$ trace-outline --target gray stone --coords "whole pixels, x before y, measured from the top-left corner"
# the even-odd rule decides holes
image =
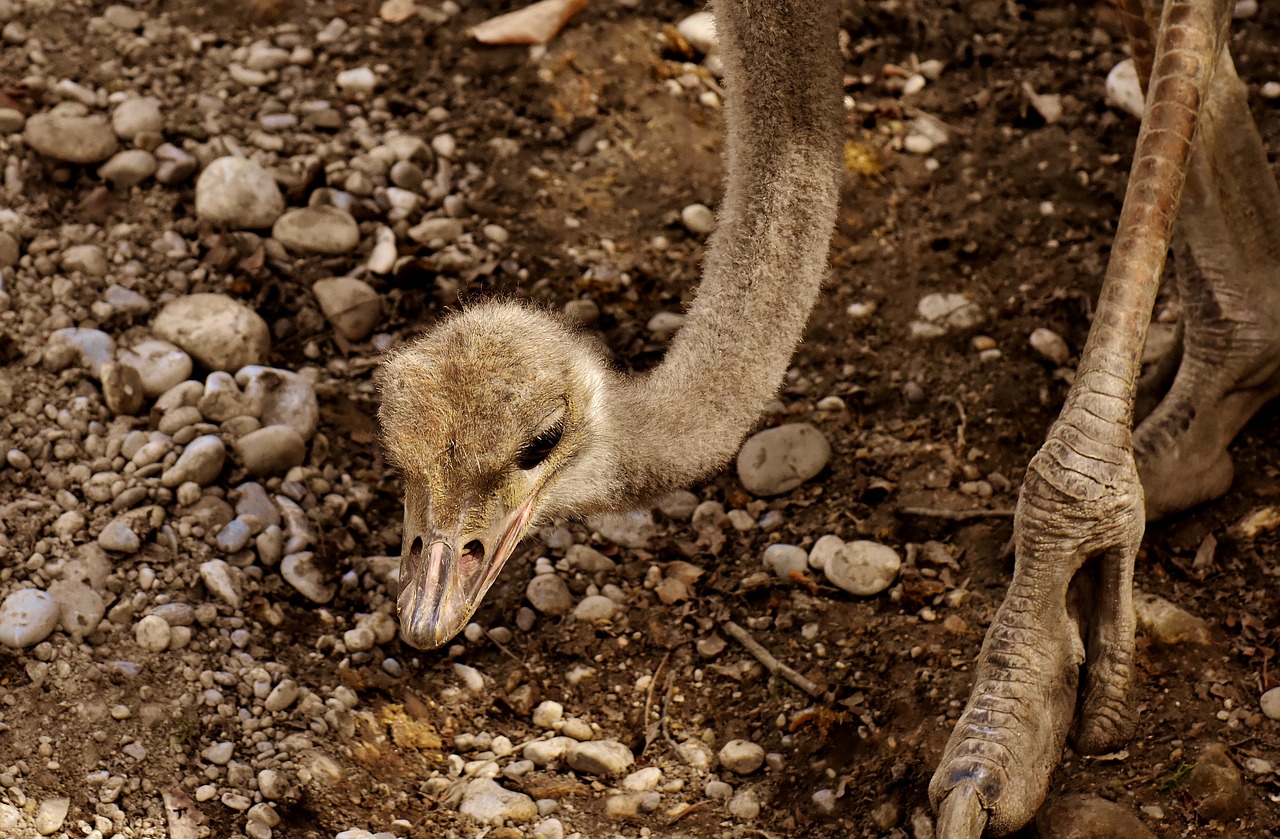
[[[158,167],[158,162],[151,153],[142,149],[129,149],[117,153],[99,167],[99,177],[118,188],[126,189],[141,183],[154,174]]]
[[[184,182],[193,176],[198,168],[198,162],[196,158],[182,149],[170,143],[163,143],[153,151],[158,161],[158,166],[155,176],[157,182],[167,186],[174,186]]]
[[[625,777],[620,784],[621,789],[633,792],[642,792],[656,789],[663,779],[663,772],[659,767],[651,766],[633,772]]]
[[[676,30],[695,50],[704,55],[715,52],[718,48],[718,40],[714,15],[711,11],[697,11],[683,19],[676,25]]]
[[[571,569],[588,573],[609,572],[615,570],[616,564],[613,560],[596,550],[586,545],[576,544],[570,546],[565,556],[565,564]]]
[[[199,567],[201,579],[207,589],[215,596],[234,609],[240,608],[242,601],[241,585],[239,572],[223,560],[217,559],[204,562]]]
[[[229,156],[215,159],[201,172],[197,180],[195,198],[196,214],[202,220],[234,229],[268,229],[285,210],[284,199],[272,175],[257,163],[244,158]]]
[[[763,553],[763,564],[781,579],[791,579],[793,574],[803,574],[808,568],[808,554],[803,549],[793,545],[779,543],[769,546]]]
[[[34,114],[27,119],[23,134],[25,142],[38,152],[51,158],[68,163],[84,165],[100,163],[115,153],[118,147],[117,139],[105,117],[99,116],[81,116],[63,113],[46,113]]]
[[[985,318],[981,309],[965,295],[960,293],[932,293],[924,296],[917,305],[917,311],[924,322],[940,328],[943,332],[968,329],[979,325]]]
[[[99,372],[104,401],[108,409],[117,416],[135,416],[144,405],[145,391],[141,375],[133,366],[112,361],[102,365]]]
[[[699,504],[698,496],[687,490],[676,490],[663,497],[658,503],[658,508],[663,514],[676,521],[688,521]]]
[[[565,755],[566,764],[577,771],[592,775],[605,776],[621,775],[634,761],[634,757],[630,749],[619,741],[607,739],[582,742],[573,742],[568,748]]]
[[[165,127],[158,101],[149,97],[134,97],[126,100],[117,105],[112,114],[112,127],[117,136],[126,141],[132,142],[140,133],[161,133]]]
[[[50,635],[57,626],[60,618],[60,609],[56,600],[48,592],[28,587],[11,593],[0,606],[0,643],[15,648],[29,647],[42,641]]]
[[[49,338],[50,347],[61,344],[71,347],[81,365],[89,370],[96,379],[102,365],[112,360],[115,352],[115,341],[110,335],[97,329],[69,327],[54,331]]]
[[[48,592],[58,604],[60,626],[77,644],[84,636],[93,632],[105,613],[105,603],[101,595],[83,582],[77,579],[64,579],[53,582],[49,587]]]
[[[144,649],[151,652],[162,652],[167,649],[170,643],[172,630],[169,624],[162,618],[153,614],[144,617],[135,625],[134,630],[135,641]]]
[[[267,358],[270,348],[270,334],[267,324],[255,311],[239,301],[221,294],[201,293],[178,298],[166,304],[154,320],[152,328],[156,334],[186,351],[207,368],[214,370],[235,371],[248,365],[262,364]]]
[[[281,369],[251,365],[236,372],[236,382],[243,388],[246,395],[261,405],[261,418],[264,425],[286,425],[291,427],[307,442],[314,434],[319,422],[318,399],[314,388],[309,381],[298,373]]]
[[[765,756],[764,749],[756,743],[740,739],[735,739],[728,742],[721,748],[718,755],[721,764],[725,769],[740,775],[750,774],[756,771],[763,765]]]
[[[261,414],[261,404],[252,399],[241,391],[234,377],[228,372],[219,370],[211,373],[206,377],[203,392],[195,405],[204,418],[210,422],[221,423],[237,417],[246,417],[258,418]]]
[[[379,325],[382,319],[382,305],[380,297],[374,289],[363,281],[348,277],[339,277],[319,280],[313,284],[312,290],[324,314],[338,331],[349,340],[356,341],[362,340]]]
[[[64,270],[72,273],[77,272],[92,276],[102,276],[106,274],[109,266],[102,248],[95,244],[81,244],[68,247],[62,252],[60,261]]]
[[[173,488],[187,482],[193,482],[202,486],[207,486],[217,478],[224,466],[226,454],[225,445],[216,435],[202,435],[189,443],[173,466],[163,472],[160,479],[163,486]]]
[[[239,437],[233,445],[247,473],[255,477],[281,474],[302,463],[306,456],[306,443],[294,428],[286,425],[269,425]]]
[[[293,679],[284,679],[273,688],[264,701],[264,708],[270,712],[279,712],[285,710],[296,701],[300,693],[299,687]]]
[[[23,130],[26,120],[25,115],[20,111],[10,108],[0,108],[0,134],[14,134]]]
[[[468,782],[463,792],[459,808],[461,814],[483,824],[501,824],[506,821],[519,822],[528,822],[538,816],[538,809],[532,798],[525,794],[508,790],[490,778],[475,778]]]
[[[429,218],[423,220],[417,225],[409,229],[408,236],[416,242],[429,247],[438,247],[451,243],[461,236],[464,230],[461,220],[450,218]]]
[[[746,441],[737,457],[737,469],[739,478],[748,491],[757,496],[769,496],[788,492],[821,472],[831,458],[831,447],[822,432],[808,423],[792,423],[759,432]]]
[[[591,623],[608,623],[618,611],[618,604],[609,598],[602,595],[589,595],[579,602],[573,612],[574,618]]]
[[[193,363],[190,355],[169,341],[147,340],[139,343],[132,348],[121,352],[119,361],[134,368],[141,377],[144,394],[150,398],[157,398],[175,386],[189,378],[193,370]]]
[[[1070,350],[1064,339],[1054,331],[1043,327],[1033,330],[1029,337],[1029,344],[1040,356],[1058,366],[1065,365],[1070,357]]]
[[[1280,720],[1280,687],[1272,688],[1263,693],[1260,698],[1260,707],[1265,716],[1274,720]]]
[[[225,765],[230,762],[234,754],[234,743],[225,741],[221,741],[212,744],[201,751],[201,757],[210,763],[217,765]]]
[[[272,227],[272,237],[292,251],[305,253],[342,254],[352,250],[359,242],[359,228],[351,214],[339,208],[330,206],[315,206],[289,210],[276,219]]]
[[[690,232],[699,235],[708,235],[716,228],[716,214],[706,205],[699,203],[694,203],[683,208],[681,212],[681,221]]]
[[[1187,777],[1184,789],[1197,813],[1204,819],[1214,819],[1226,823],[1232,822],[1244,815],[1249,809],[1249,799],[1241,774],[1230,757],[1228,747],[1222,743],[1213,743],[1205,748]]]
[[[1203,620],[1161,597],[1135,591],[1133,599],[1138,626],[1153,641],[1168,646],[1190,643],[1199,644],[1209,644],[1212,639],[1208,624]]]
[[[727,806],[728,813],[738,820],[749,821],[756,819],[759,815],[761,809],[758,797],[753,790],[741,790],[731,798]]]
[[[529,760],[539,767],[545,767],[563,758],[569,747],[575,743],[570,737],[557,736],[544,740],[538,740],[527,744],[523,750],[523,757]]]
[[[555,616],[568,614],[573,606],[573,599],[566,583],[556,574],[537,574],[530,581],[526,590],[526,596],[533,608],[543,614]]]
[[[312,602],[323,604],[331,601],[336,593],[336,587],[327,583],[321,571],[313,564],[313,555],[310,551],[287,554],[280,563],[281,576],[296,590]]]
[[[882,592],[894,582],[901,567],[901,560],[896,551],[889,547],[875,542],[859,540],[845,544],[835,551],[826,559],[823,571],[828,580],[845,591],[860,596],[870,596]]]
[[[1154,836],[1134,812],[1127,808],[1097,796],[1086,794],[1072,794],[1049,799],[1042,805],[1035,818],[1036,827],[1042,839],[1154,839]]]
[[[50,835],[57,832],[61,829],[69,811],[70,801],[69,797],[56,797],[41,801],[35,817],[35,825],[37,832],[41,835]]]
[[[657,528],[651,512],[647,510],[634,510],[626,513],[606,514],[591,522],[593,529],[610,542],[621,547],[634,548],[645,548],[656,533]]]
[[[125,518],[117,517],[103,527],[97,538],[97,542],[104,550],[120,553],[135,553],[141,548],[141,539]]]

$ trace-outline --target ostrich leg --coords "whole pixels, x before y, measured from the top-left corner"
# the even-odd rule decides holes
[[[1028,822],[1043,799],[1069,730],[1078,749],[1087,752],[1106,750],[1124,741],[1130,726],[1128,696],[1134,650],[1134,617],[1131,591],[1133,562],[1145,528],[1144,494],[1134,456],[1132,425],[1139,360],[1196,136],[1198,116],[1226,36],[1228,0],[1168,0],[1162,12],[1145,117],[1139,136],[1125,201],[1091,332],[1073,385],[1045,443],[1029,464],[1015,518],[1015,569],[1010,588],[989,629],[975,669],[975,684],[930,785],[941,839],[1008,833]]]

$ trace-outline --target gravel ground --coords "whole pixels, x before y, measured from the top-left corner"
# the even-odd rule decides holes
[[[1086,304],[1038,260],[1053,252],[1085,273],[1100,264],[1120,185],[1133,122],[1101,102],[1104,73],[1124,55],[1113,20],[973,8],[995,34],[983,41],[957,10],[901,12],[894,3],[848,5],[851,112],[846,199],[834,262],[886,280],[837,280],[767,424],[726,476],[627,517],[552,525],[521,553],[464,635],[441,653],[421,653],[397,641],[398,485],[376,448],[377,357],[462,297],[494,292],[544,301],[603,334],[620,365],[649,367],[680,324],[680,305],[714,214],[720,94],[711,32],[681,3],[592,9],[550,48],[479,49],[464,31],[500,8],[428,2],[392,24],[372,5],[0,1],[0,189],[0,835],[4,837],[286,837],[933,836],[923,788],[967,687],[967,669],[1007,577],[1001,554],[1020,469],[1053,414],[1083,335]],[[1128,754],[1090,763],[1068,754],[1054,810],[1040,832],[1096,815],[1117,835],[1184,835],[1210,823],[1227,836],[1280,830],[1280,688],[1276,686],[1276,458],[1242,458],[1241,491],[1212,518],[1190,518],[1155,533],[1141,600],[1147,725]],[[1033,96],[990,78],[982,54],[1017,63],[1010,31],[1029,34],[1040,90],[1049,90],[1063,56],[1088,66],[1090,90]],[[1148,353],[1167,348],[1176,305],[1166,299]],[[1251,453],[1275,444],[1274,411],[1248,437]],[[1007,228],[1033,258],[1001,262]],[[902,203],[937,199],[915,229]],[[1016,190],[989,172],[1020,165]],[[989,210],[983,191],[1009,203]]]

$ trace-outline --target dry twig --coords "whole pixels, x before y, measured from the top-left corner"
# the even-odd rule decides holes
[[[902,515],[907,515],[943,519],[955,521],[964,521],[983,518],[1006,518],[1014,516],[1015,511],[1009,508],[956,510],[952,509],[925,507],[901,507],[896,511]]]
[[[728,635],[735,639],[763,665],[770,673],[781,677],[813,697],[821,696],[825,692],[823,688],[805,677],[797,671],[780,661],[755,640],[753,636],[744,628],[732,621],[725,621],[722,625]]]

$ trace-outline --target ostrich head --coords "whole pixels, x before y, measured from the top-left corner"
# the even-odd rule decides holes
[[[381,417],[386,453],[404,475],[405,508],[399,601],[402,637],[415,647],[430,649],[443,645],[465,626],[521,538],[540,520],[589,505],[608,474],[606,368],[600,355],[556,317],[516,304],[488,304],[469,308],[444,320],[428,334],[390,356],[383,367]]]

